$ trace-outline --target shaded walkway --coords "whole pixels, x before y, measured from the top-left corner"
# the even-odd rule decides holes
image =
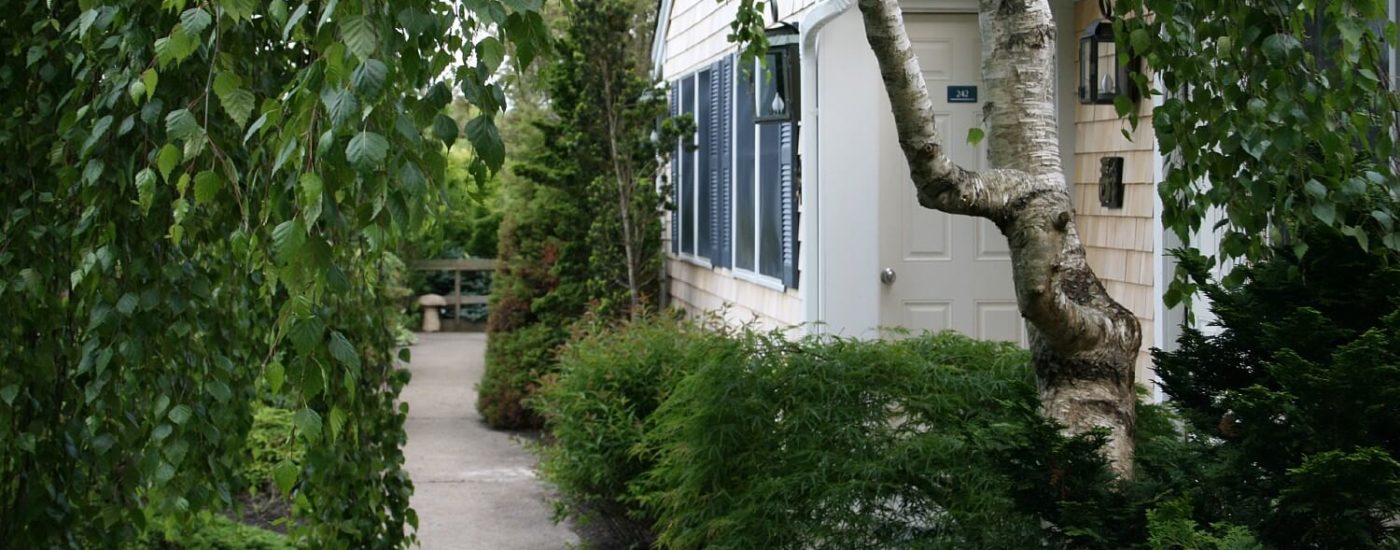
[[[487,429],[474,408],[474,385],[482,375],[486,338],[484,334],[440,333],[418,335],[420,341],[412,347],[412,362],[407,366],[414,376],[400,398],[411,405],[406,427],[408,439],[405,449],[408,470],[416,487],[412,503],[419,517],[421,546],[428,550],[471,549],[561,549],[577,545],[578,539],[568,528],[553,524],[543,485],[533,473],[534,457],[523,448],[517,436]]]

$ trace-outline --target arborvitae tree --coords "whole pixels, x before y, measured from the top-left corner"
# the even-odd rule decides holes
[[[503,180],[503,220],[500,230],[499,259],[488,325],[487,373],[478,388],[478,408],[490,425],[505,428],[539,427],[540,418],[521,402],[556,365],[555,352],[568,338],[570,326],[591,307],[604,316],[630,316],[645,310],[659,293],[660,239],[659,199],[652,179],[656,166],[656,151],[649,138],[658,116],[665,112],[662,93],[652,94],[640,60],[650,35],[636,32],[650,20],[648,4],[626,0],[586,0],[566,8],[565,34],[556,44],[557,57],[541,72],[549,110],[534,121],[541,141],[512,166],[513,176]]]

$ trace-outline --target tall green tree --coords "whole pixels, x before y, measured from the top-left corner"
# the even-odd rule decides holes
[[[653,90],[643,61],[650,34],[636,30],[649,28],[653,7],[648,3],[630,0],[584,0],[565,7],[561,21],[564,31],[556,45],[557,56],[542,71],[540,84],[548,101],[547,110],[533,117],[539,146],[531,147],[511,169],[511,176],[503,180],[503,219],[500,232],[499,263],[491,308],[486,374],[479,388],[478,407],[490,424],[499,427],[538,427],[541,419],[522,402],[556,366],[555,350],[567,340],[570,326],[590,309],[605,317],[636,316],[651,306],[661,291],[660,202],[653,178],[657,167],[657,150],[650,138],[659,118],[665,113],[664,92]]]
[[[407,503],[413,487],[403,471],[404,410],[395,399],[407,376],[394,368],[391,305],[379,291],[400,238],[421,222],[443,179],[444,151],[462,131],[443,111],[455,82],[481,113],[464,127],[479,160],[471,170],[480,178],[502,162],[504,152],[493,122],[505,98],[490,78],[506,61],[526,66],[543,45],[544,27],[536,2],[405,0],[252,1],[248,0],[23,0],[6,4],[0,27],[0,154],[8,160],[0,169],[0,311],[6,312],[0,374],[0,540],[14,547],[112,547],[128,543],[168,522],[185,523],[198,511],[231,507],[230,480],[250,421],[249,406],[264,389],[293,405],[298,436],[309,446],[303,461],[279,464],[274,477],[294,503],[294,535],[311,547],[401,547],[416,520]]]

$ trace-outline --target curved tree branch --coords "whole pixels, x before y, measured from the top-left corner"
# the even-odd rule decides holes
[[[1054,99],[1054,26],[1046,0],[982,0],[980,6],[984,84],[988,91],[984,114],[988,129],[989,162],[995,169],[979,173],[964,169],[947,157],[934,123],[932,103],[904,25],[898,0],[859,0],[868,40],[877,58],[896,121],[896,130],[922,205],[950,213],[985,217],[995,222],[1009,241],[1017,299],[1022,315],[1030,322],[1033,357],[1044,412],[1075,434],[1106,427],[1113,434],[1105,452],[1123,477],[1131,474],[1135,394],[1132,369],[1140,346],[1140,326],[1133,314],[1110,297],[1089,266],[1074,221],[1073,203],[1061,167]]]

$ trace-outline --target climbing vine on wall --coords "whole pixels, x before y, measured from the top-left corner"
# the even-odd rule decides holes
[[[0,24],[0,231],[0,309],[5,315],[0,357],[0,539],[19,547],[86,547],[119,545],[203,511],[230,507],[232,473],[260,391],[292,404],[297,432],[310,448],[300,463],[280,463],[273,477],[294,503],[293,533],[311,547],[402,547],[408,540],[410,482],[402,469],[403,410],[395,399],[407,376],[393,366],[394,339],[380,282],[394,276],[392,256],[400,237],[421,222],[441,187],[445,150],[463,133],[477,153],[472,173],[481,178],[502,164],[504,150],[492,118],[503,109],[504,95],[492,79],[499,70],[526,65],[547,43],[537,0],[289,0],[77,0],[24,0],[7,4]],[[442,112],[455,88],[481,111],[462,128]]]

